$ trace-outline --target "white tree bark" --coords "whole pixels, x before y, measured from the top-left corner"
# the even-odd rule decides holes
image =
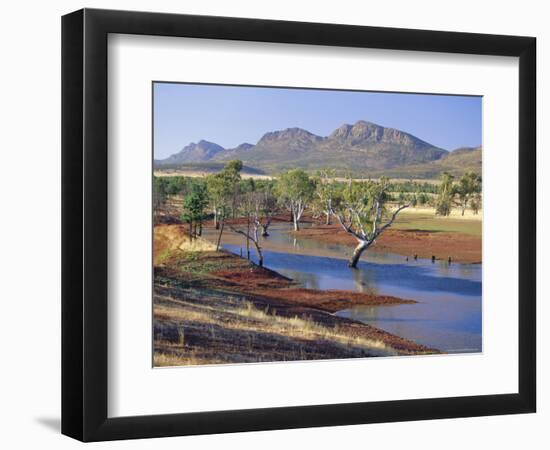
[[[391,226],[400,212],[411,205],[412,203],[405,204],[399,207],[393,213],[389,221],[379,228],[379,223],[381,219],[382,209],[380,202],[375,200],[373,206],[373,218],[372,227],[370,231],[366,229],[360,219],[359,212],[350,206],[347,207],[348,216],[341,214],[333,213],[337,218],[342,228],[348,233],[354,236],[358,243],[347,263],[350,268],[356,268],[362,254],[366,250],[373,244],[381,233]]]
[[[305,202],[301,199],[297,199],[299,200],[291,200],[290,205],[291,211],[292,211],[294,227],[294,231],[299,231],[300,227],[300,220],[304,211],[305,207]]]

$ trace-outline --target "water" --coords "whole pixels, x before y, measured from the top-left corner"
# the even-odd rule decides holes
[[[350,253],[350,247],[304,239],[295,239],[290,235],[286,224],[278,224],[270,229],[270,236],[262,242],[266,266],[297,281],[307,288],[322,289],[344,289],[416,300],[416,304],[368,307],[359,306],[337,312],[339,316],[355,319],[397,335],[445,352],[454,353],[481,352],[481,264],[449,264],[445,261],[432,261],[420,258],[406,262],[402,255],[366,251],[356,270],[349,269],[345,259]],[[223,247],[238,254],[245,249],[241,239],[229,236],[224,240]],[[252,260],[256,258],[255,251],[251,249]]]

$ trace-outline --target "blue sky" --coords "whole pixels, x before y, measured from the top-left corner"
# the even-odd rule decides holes
[[[267,132],[293,127],[299,127],[321,136],[325,136],[344,123],[352,124],[360,120],[364,120],[410,133],[436,146],[449,150],[464,146],[477,146],[481,144],[482,128],[482,97],[318,90],[182,84],[174,83],[154,83],[154,146],[155,158],[161,159],[179,151],[191,142],[197,142],[202,139],[216,143],[226,148],[232,148],[244,142],[254,144]]]

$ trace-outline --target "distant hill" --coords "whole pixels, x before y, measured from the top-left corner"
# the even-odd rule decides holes
[[[347,172],[360,173],[364,175],[374,175],[399,173],[401,177],[434,178],[447,167],[454,171],[466,166],[481,169],[481,149],[474,155],[471,149],[464,148],[452,152],[439,148],[408,133],[392,128],[383,127],[367,121],[360,121],[352,125],[346,123],[334,130],[329,136],[321,137],[300,128],[293,128],[265,133],[255,145],[246,143],[231,149],[226,149],[214,143],[203,140],[196,144],[192,143],[184,147],[177,153],[163,160],[155,160],[155,167],[195,164],[214,163],[222,164],[233,159],[240,159],[247,168],[267,173],[275,173],[297,167],[309,170],[330,167],[341,173]]]
[[[482,147],[462,147],[446,154],[440,159],[421,164],[414,164],[383,171],[373,171],[370,176],[376,176],[385,175],[394,178],[427,178],[425,179],[437,178],[442,172],[446,171],[457,177],[461,176],[466,172],[471,171],[481,175],[482,167]]]
[[[223,158],[217,158],[215,157],[222,154],[215,155],[214,159],[222,159],[228,161],[234,159],[240,159],[250,150],[254,149],[254,145],[249,143],[244,143],[234,148],[225,150],[223,153]]]
[[[193,163],[209,161],[217,154],[226,150],[222,147],[214,143],[202,140],[197,143],[191,143],[178,152],[163,160],[157,160],[154,162],[158,165]]]

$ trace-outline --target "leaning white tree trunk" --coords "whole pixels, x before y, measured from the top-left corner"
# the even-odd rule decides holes
[[[259,244],[259,238],[258,234],[259,228],[257,223],[254,223],[253,239],[252,240],[255,246],[256,251],[258,258],[258,265],[263,268],[263,263],[264,263],[262,250]]]
[[[366,241],[358,240],[358,244],[355,248],[348,262],[348,266],[351,268],[356,268],[361,256],[366,249],[371,245],[373,241]]]
[[[346,232],[354,236],[358,242],[348,262],[349,268],[356,268],[362,254],[374,243],[381,233],[391,226],[395,220],[399,212],[413,204],[410,203],[400,206],[392,215],[389,221],[378,229],[378,224],[381,218],[381,206],[379,202],[375,202],[375,209],[374,218],[371,232],[367,231],[361,223],[357,212],[353,208],[349,207],[349,215],[348,220],[342,215],[334,213],[342,227]]]

